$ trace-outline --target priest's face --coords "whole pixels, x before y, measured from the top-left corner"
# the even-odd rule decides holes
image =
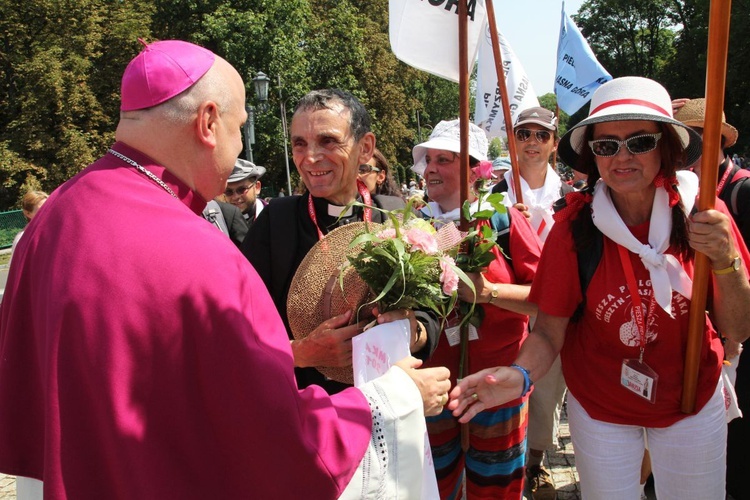
[[[350,111],[341,104],[335,104],[329,109],[300,109],[295,113],[291,124],[290,131],[294,163],[303,181],[312,196],[323,198],[336,205],[345,205],[354,200],[357,194],[356,184],[359,165],[365,163],[371,158],[375,143],[374,135],[370,131],[357,141],[352,134],[350,122]]]

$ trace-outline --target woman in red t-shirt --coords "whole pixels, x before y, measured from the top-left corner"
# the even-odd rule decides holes
[[[448,410],[437,416],[426,418],[441,499],[461,498],[464,476],[468,499],[500,498],[521,500],[523,492],[527,420],[528,395],[518,396],[500,406],[487,408],[468,424],[469,448],[465,453],[461,447],[460,424]],[[541,243],[527,219],[515,209],[511,210],[508,243],[504,251],[512,256],[512,262],[495,249],[495,258],[483,273],[468,273],[475,286],[477,307],[483,310],[484,316],[480,328],[469,333],[468,350],[468,374],[502,363],[511,363],[518,354],[527,330],[529,315],[536,313],[536,306],[526,301],[541,253]],[[436,220],[436,224],[455,223],[460,216],[459,120],[439,122],[434,128],[429,140],[414,147],[415,171],[425,177],[430,203],[421,209],[425,217]],[[450,323],[441,336],[435,352],[424,366],[445,366],[451,370],[453,384],[458,373],[461,354],[460,339],[456,321]],[[469,142],[470,165],[475,166],[486,159],[488,144],[484,131],[470,123]],[[459,284],[459,297],[465,300],[475,300],[475,295],[466,287]],[[471,194],[472,212],[477,210],[477,203]]]
[[[561,354],[563,370],[570,392],[568,412],[583,498],[617,498],[637,500],[640,496],[640,467],[646,441],[650,450],[657,498],[724,499],[726,424],[720,375],[722,342],[706,317],[700,356],[695,414],[680,413],[684,361],[695,251],[706,254],[713,270],[708,297],[712,319],[726,336],[742,342],[747,336],[745,314],[750,308],[750,286],[745,266],[750,256],[723,204],[717,200],[716,208],[689,215],[696,200],[698,180],[691,172],[676,172],[678,165],[689,165],[702,153],[700,136],[672,118],[670,96],[659,83],[640,77],[623,77],[604,84],[593,95],[589,117],[574,127],[560,140],[559,154],[567,163],[588,174],[588,189],[568,195],[546,244],[529,299],[540,307],[536,324],[512,368],[496,368],[465,378],[453,392],[450,407],[464,421],[483,409],[515,397],[545,373],[557,354]],[[593,261],[594,273],[583,280],[579,271]]]

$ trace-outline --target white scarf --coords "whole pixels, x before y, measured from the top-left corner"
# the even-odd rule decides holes
[[[591,207],[594,225],[608,238],[639,256],[650,275],[654,297],[658,305],[672,317],[671,306],[673,289],[690,300],[692,288],[692,281],[675,256],[664,254],[669,246],[672,224],[671,211],[668,194],[664,188],[657,188],[652,207],[648,239],[649,244],[642,244],[630,231],[621,218],[614,206],[605,183],[600,178],[595,188]],[[698,178],[692,172],[680,171],[677,175],[677,190],[688,214],[692,210],[698,190]]]
[[[433,201],[421,208],[421,212],[427,217],[433,219],[435,222],[435,227],[437,228],[449,222],[455,222],[460,220],[461,213],[461,209],[460,207],[447,212],[443,212],[438,203]],[[475,200],[470,207],[470,213],[473,214],[478,210],[478,200]],[[489,204],[485,203],[486,208],[489,208]]]
[[[539,238],[544,242],[546,237],[554,223],[553,216],[554,212],[552,207],[554,202],[560,197],[561,179],[551,166],[547,165],[547,171],[544,184],[541,188],[532,190],[525,179],[521,176],[520,181],[524,204],[528,207],[531,214],[531,225],[537,232],[543,221],[545,222],[545,226]],[[505,176],[509,187],[508,194],[504,201],[506,205],[511,206],[516,203],[516,198],[513,186],[513,175],[512,171],[508,171]]]

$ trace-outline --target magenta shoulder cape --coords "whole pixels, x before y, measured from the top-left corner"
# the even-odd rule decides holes
[[[316,386],[299,392],[295,382],[291,350],[284,327],[262,281],[232,242],[198,215],[206,203],[162,167],[121,142],[113,148],[141,163],[164,181],[179,195],[174,199],[162,187],[119,159],[108,154],[55,191],[28,229],[17,248],[0,312],[0,472],[43,479],[46,498],[178,498],[182,499],[231,498],[336,498],[351,478],[371,439],[371,414],[364,395],[354,388],[332,397]]]

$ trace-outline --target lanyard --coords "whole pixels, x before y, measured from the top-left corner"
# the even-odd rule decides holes
[[[651,303],[647,311],[647,318],[643,317],[642,302],[639,292],[631,260],[627,249],[621,245],[618,245],[618,250],[625,275],[628,288],[630,292],[633,306],[633,315],[639,332],[640,346],[640,362],[643,362],[643,354],[647,340],[646,335],[647,325],[647,321],[654,309],[653,304],[653,294],[651,299]]]
[[[724,185],[728,179],[730,173],[733,169],[731,163],[726,160],[722,163],[726,163],[726,168],[724,173],[722,177],[717,186],[716,192],[718,196],[721,191]]]
[[[365,206],[364,211],[364,221],[368,222],[372,222],[372,211],[370,207],[372,204],[372,199],[368,189],[361,180],[357,179],[357,188]],[[308,213],[316,228],[318,233],[319,240],[323,239],[324,235],[319,225],[313,202],[311,193],[308,197]]]

